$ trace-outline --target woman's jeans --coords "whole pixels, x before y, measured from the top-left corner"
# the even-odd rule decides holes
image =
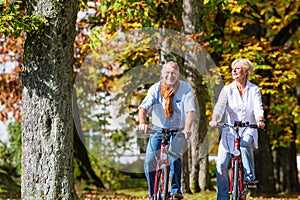
[[[230,153],[220,150],[218,152],[216,167],[217,169],[217,200],[228,200],[230,199],[229,194],[229,175],[228,170],[231,163],[231,158]],[[255,180],[254,162],[253,145],[253,137],[250,135],[246,135],[242,138],[241,139],[240,146],[244,171],[244,180],[248,181],[251,180]]]
[[[170,168],[170,177],[172,177],[171,186],[171,192],[174,194],[181,193],[181,169],[182,165],[181,160],[181,150],[185,142],[185,138],[180,136],[171,136],[169,149],[172,153],[173,154],[169,154]],[[159,156],[160,152],[160,147],[162,139],[162,135],[161,133],[151,134],[150,136],[147,147],[146,151],[146,155],[144,163],[144,168],[146,177],[148,182],[148,186],[149,196],[152,197],[153,195],[156,165],[157,163],[156,156]]]

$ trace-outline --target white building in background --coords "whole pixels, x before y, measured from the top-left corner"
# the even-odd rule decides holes
[[[15,53],[12,51],[6,55],[1,54],[0,57],[0,58],[4,58],[5,55],[5,57],[6,62],[2,63],[0,63],[0,74],[9,74],[19,65],[18,62],[14,60],[15,58]],[[3,143],[8,143],[8,135],[7,126],[9,122],[4,122],[0,121],[0,141],[5,142]],[[0,38],[0,42],[4,42],[5,38],[3,34],[2,38]],[[0,106],[0,110],[1,110],[5,107],[4,106],[5,105]],[[1,45],[0,48],[2,48]],[[11,118],[10,116],[9,118]]]
[[[98,131],[88,130],[90,131],[85,132],[84,135],[86,148],[93,153],[93,155],[101,159],[99,160],[107,159],[111,159],[115,162],[122,164],[129,164],[134,162],[138,160],[139,159],[144,159],[144,152],[142,152],[140,147],[138,143],[138,135],[134,133],[128,133],[132,137],[124,144],[126,144],[124,148],[119,148],[115,146],[114,147],[110,138],[111,134],[109,133],[102,133]]]

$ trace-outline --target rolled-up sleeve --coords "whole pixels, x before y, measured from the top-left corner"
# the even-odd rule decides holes
[[[219,95],[218,99],[213,111],[213,114],[216,114],[220,116],[223,116],[224,113],[226,108],[228,99],[228,95],[226,91],[227,91],[228,87],[229,86],[225,86],[221,91]]]
[[[139,106],[138,109],[142,108],[146,109],[147,113],[149,112],[152,107],[154,103],[155,97],[155,93],[156,95],[155,89],[156,85],[152,85],[148,90],[146,97],[144,98],[142,102]]]

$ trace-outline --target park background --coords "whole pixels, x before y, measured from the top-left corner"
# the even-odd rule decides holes
[[[260,132],[259,147],[255,156],[257,177],[259,184],[257,195],[265,197],[293,197],[298,198],[299,182],[296,157],[299,152],[299,103],[300,93],[299,68],[300,4],[299,0],[252,1],[244,0],[187,0],[171,1],[155,0],[133,1],[129,0],[99,1],[51,1],[47,0],[29,1],[2,1],[0,17],[1,42],[0,53],[1,64],[0,95],[1,104],[0,119],[7,126],[8,134],[6,142],[2,142],[0,148],[0,163],[1,181],[0,192],[4,199],[10,197],[29,199],[33,196],[37,199],[75,199],[85,194],[92,199],[100,196],[126,192],[126,188],[132,188],[133,192],[142,191],[141,197],[146,195],[145,180],[141,168],[146,138],[136,133],[137,115],[137,107],[150,85],[159,78],[159,64],[167,60],[175,60],[179,63],[182,78],[190,82],[193,87],[198,107],[198,114],[193,136],[184,153],[183,190],[185,194],[201,195],[195,199],[207,199],[209,194],[214,199],[215,183],[214,161],[209,161],[209,154],[215,154],[218,140],[218,136],[209,137],[211,131],[207,125],[209,121],[213,105],[221,87],[231,81],[230,64],[234,59],[243,57],[252,61],[256,70],[250,80],[261,88],[267,126],[265,132]],[[121,161],[129,150],[137,158],[133,164]],[[4,135],[3,128],[0,135]]]

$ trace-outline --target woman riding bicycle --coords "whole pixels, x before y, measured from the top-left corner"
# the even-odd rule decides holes
[[[212,120],[209,124],[212,127],[216,127],[221,120],[224,113],[225,113],[225,122],[233,125],[235,121],[249,122],[251,124],[256,123],[258,127],[263,129],[265,126],[264,114],[260,89],[254,84],[249,81],[250,76],[253,71],[252,63],[248,60],[243,58],[233,61],[231,66],[233,81],[232,83],[223,87],[213,111]],[[217,170],[217,200],[229,200],[229,178],[228,171],[231,159],[230,154],[234,148],[234,137],[233,130],[226,127],[223,128],[220,143],[218,149],[218,153],[216,166]],[[255,179],[254,159],[253,148],[258,148],[258,133],[256,129],[246,129],[241,136],[241,146],[242,160],[244,168],[244,181],[254,181]]]
[[[176,130],[179,132],[184,132],[186,138],[191,137],[191,128],[194,117],[195,108],[192,87],[186,82],[179,80],[179,69],[177,63],[171,61],[164,64],[161,71],[161,80],[150,87],[146,96],[139,107],[139,129],[146,132],[147,128],[146,119],[147,113],[152,110],[152,124],[157,128],[158,132],[150,136],[146,151],[146,157],[144,163],[145,174],[148,182],[149,200],[153,198],[154,181],[156,162],[155,156],[159,151],[162,139],[162,134],[160,133],[162,129],[169,130]],[[174,196],[179,199],[182,199],[181,190],[181,157],[169,156],[172,181],[171,186],[171,191]],[[181,147],[185,141],[184,138],[176,137],[174,139],[172,135],[173,142],[170,145],[171,151],[177,154],[180,154]]]

